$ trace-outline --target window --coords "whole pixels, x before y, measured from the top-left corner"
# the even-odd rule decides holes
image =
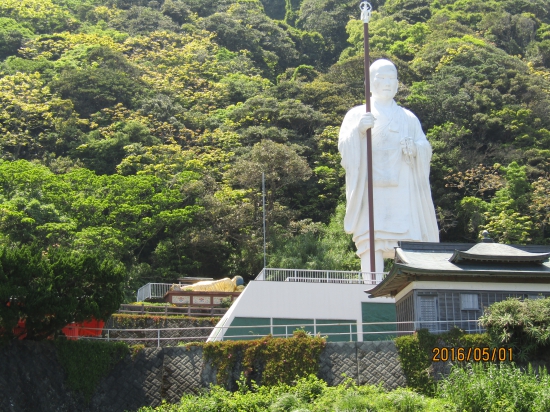
[[[419,296],[419,317],[420,323],[419,327],[427,329],[431,332],[438,332],[438,326],[437,319],[438,321],[437,310],[437,300],[436,296]]]
[[[479,310],[479,301],[478,294],[461,294],[461,310]]]

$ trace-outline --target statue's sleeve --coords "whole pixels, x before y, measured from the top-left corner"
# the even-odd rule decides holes
[[[358,106],[351,109],[346,115],[341,126],[339,135],[338,148],[342,159],[341,164],[345,170],[346,174],[346,213],[344,221],[344,228],[347,233],[353,233],[361,212],[362,200],[366,176],[366,139],[361,137],[357,127],[362,114],[365,110],[364,106]]]
[[[416,116],[410,112],[408,112],[409,120],[409,136],[412,136],[417,149],[417,166],[421,168],[420,172],[423,178],[429,183],[430,163],[432,155],[432,151],[431,146],[426,137],[422,129],[420,122]]]
[[[357,138],[359,134],[357,130],[358,123],[360,119],[360,113],[354,107],[346,115],[340,128],[338,146],[342,159],[341,164],[347,172],[348,168],[356,167],[360,160],[358,151],[357,151],[359,143],[360,143]]]
[[[420,222],[423,241],[434,242],[439,242],[439,233],[431,192],[429,179],[430,167],[430,163],[432,155],[432,148],[423,131],[420,123],[417,117],[412,113],[407,111],[409,130],[409,136],[412,137],[416,145],[417,153],[414,163],[413,173],[414,190],[417,194],[416,198],[418,203],[417,208],[420,215],[418,218]]]

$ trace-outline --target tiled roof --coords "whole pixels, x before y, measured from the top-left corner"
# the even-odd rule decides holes
[[[396,249],[395,263],[392,269],[381,283],[367,292],[374,297],[390,295],[394,296],[411,282],[418,280],[484,282],[525,282],[550,283],[550,263],[546,260],[550,254],[550,247],[537,245],[521,246],[510,246],[491,243],[472,244],[456,243],[401,242]]]

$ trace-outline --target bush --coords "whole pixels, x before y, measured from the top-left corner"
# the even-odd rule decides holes
[[[122,287],[125,276],[124,268],[115,261],[106,260],[97,254],[71,252],[62,248],[51,247],[45,251],[32,247],[0,247],[0,337],[10,339],[15,337],[13,331],[20,320],[25,322],[26,338],[36,340],[45,339],[58,332],[69,323],[94,319],[106,319],[117,310],[123,299]]]
[[[232,377],[235,367],[241,359],[245,375],[248,379],[249,383],[253,380],[264,385],[274,385],[282,383],[289,384],[299,378],[318,373],[320,355],[326,344],[325,338],[309,336],[305,331],[294,331],[293,337],[286,339],[268,336],[260,339],[248,341],[229,341],[211,342],[204,344],[204,356],[206,361],[210,361],[218,370],[217,377],[218,383],[225,384],[229,389],[235,386]]]
[[[493,303],[479,319],[480,324],[487,329],[492,345],[496,347],[508,347],[513,349],[514,355],[519,361],[526,361],[537,356],[541,356],[550,343],[550,298],[542,299],[528,299],[522,300],[515,298],[510,298],[504,301]]]
[[[240,386],[239,390],[232,393],[218,386],[211,387],[209,391],[199,396],[185,394],[178,405],[162,405],[154,410],[161,412],[193,412],[197,411],[206,412],[257,412],[261,411],[270,412],[332,412],[373,411],[396,412],[433,412],[454,410],[453,405],[447,401],[425,397],[407,389],[398,389],[388,393],[380,387],[370,385],[358,386],[351,379],[335,387],[328,387],[325,382],[312,375],[297,380],[294,385],[257,386],[253,385],[253,390],[248,390],[246,385]],[[140,412],[153,411],[154,408],[141,408]]]
[[[457,367],[453,368],[449,377],[441,382],[438,391],[439,396],[457,405],[457,410],[464,411],[511,411],[518,412],[527,411],[536,412],[548,411],[550,406],[550,393],[548,389],[550,382],[550,377],[544,369],[537,376],[531,368],[525,373],[515,366],[508,364],[469,364],[465,368]]]
[[[485,347],[489,346],[490,340],[488,334],[465,334],[462,330],[455,328],[448,332],[438,335],[432,334],[427,330],[419,330],[416,334],[399,337],[395,340],[401,366],[405,374],[407,381],[407,386],[425,395],[433,395],[436,387],[434,378],[431,373],[433,348],[443,345],[447,347],[461,347],[466,348]]]
[[[436,342],[433,338],[433,345],[421,342],[419,334],[415,334],[399,337],[395,341],[400,363],[407,380],[407,385],[411,388],[420,392],[428,394],[432,394],[434,390],[434,379],[428,372],[431,365],[431,361],[429,354]]]

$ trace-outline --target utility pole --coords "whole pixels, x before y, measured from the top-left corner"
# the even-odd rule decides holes
[[[263,221],[264,223],[264,270],[266,266],[266,262],[265,243],[265,174],[266,173],[262,172],[262,209],[264,213]]]

